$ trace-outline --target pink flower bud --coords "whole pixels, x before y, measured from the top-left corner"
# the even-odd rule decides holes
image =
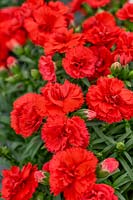
[[[16,57],[15,59],[13,56],[10,56],[8,57],[6,63],[7,61],[7,67],[10,68],[16,65],[17,63]]]
[[[47,177],[45,176],[43,171],[39,170],[41,171],[36,171],[34,174],[34,176],[37,182],[41,183],[42,181],[43,183],[43,179]]]
[[[95,111],[89,109],[87,110],[88,109],[84,110],[84,112],[87,116],[88,120],[92,120],[97,117],[95,116],[97,115]]]
[[[101,164],[101,170],[103,171],[107,171],[108,173],[112,173],[117,170],[119,166],[119,162],[114,158],[108,158],[104,160]]]

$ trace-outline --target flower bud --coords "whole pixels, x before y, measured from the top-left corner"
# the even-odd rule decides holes
[[[108,158],[106,159],[99,164],[97,170],[97,176],[100,178],[105,178],[106,177],[117,170],[119,166],[119,162],[114,158]]]
[[[118,142],[116,145],[116,149],[120,151],[124,151],[125,149],[125,144],[122,142]]]
[[[95,111],[88,109],[81,109],[79,110],[73,114],[76,115],[77,115],[81,117],[82,119],[87,120],[94,120],[92,119],[96,118],[97,115]]]
[[[117,170],[119,166],[119,162],[114,158],[108,158],[104,160],[101,164],[101,168],[103,171],[107,171],[108,173],[112,173],[116,171]]]
[[[34,79],[38,79],[40,76],[39,71],[36,69],[32,69],[31,71],[31,75]]]
[[[38,183],[42,183],[44,181],[42,180],[46,178],[46,177],[43,171],[39,170],[40,171],[36,171],[34,174],[34,176]]]
[[[7,61],[7,67],[10,68],[14,67],[17,63],[17,61],[15,57],[11,56],[8,57],[6,63]]]

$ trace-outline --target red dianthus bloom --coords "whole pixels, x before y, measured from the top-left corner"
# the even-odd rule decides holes
[[[40,109],[42,115],[42,109],[43,111],[43,115],[45,112],[45,104],[44,97],[41,96],[41,95],[33,93],[28,93],[20,97],[14,102],[13,106],[13,110],[11,113],[11,127],[15,130],[16,134],[19,134],[26,138],[27,137],[31,136],[35,131],[37,131],[40,126],[42,122],[43,116],[40,115]]]
[[[47,109],[48,115],[48,116],[50,115],[63,114],[67,113],[72,112],[77,109],[81,107],[84,101],[83,94],[81,88],[77,85],[71,83],[67,80],[63,83],[65,84],[53,83],[49,83],[44,86],[41,90],[42,94],[45,98],[45,105]]]
[[[57,30],[63,28],[61,27],[66,27],[67,25],[65,18],[65,17],[58,12],[54,10],[47,5],[45,3],[45,5],[40,7],[37,9],[33,10],[32,15],[34,16],[25,19],[24,26],[28,32],[30,38],[35,44],[43,46],[44,44],[48,39],[48,38],[52,36],[52,34],[56,32]]]
[[[116,16],[121,20],[128,20],[132,22],[133,22],[133,3],[125,3],[123,7],[121,9],[117,11]]]
[[[66,200],[77,200],[81,199],[81,197],[85,192],[88,188],[90,191],[92,187],[96,180],[96,176],[95,174],[97,162],[97,159],[92,152],[86,150],[81,148],[73,148],[75,147],[62,151],[61,151],[54,155],[49,165],[50,175],[50,185],[51,191],[55,196],[62,192],[64,193],[64,196]]]
[[[106,48],[111,48],[115,43],[118,38],[119,35],[121,31],[121,29],[117,26],[116,25],[114,17],[109,13],[105,11],[104,12],[96,14],[95,16],[91,17],[84,21],[83,26],[83,30],[84,36],[87,42],[91,42],[93,44],[108,47]]]
[[[7,170],[3,170],[2,190],[1,192],[2,194],[2,198],[3,198],[6,200],[28,200],[32,198],[32,196],[36,189],[38,185],[38,182],[35,180],[34,175],[37,170],[37,167],[31,165],[33,164],[29,163],[23,167],[21,171],[20,168],[16,166],[11,167],[11,169]]]
[[[73,118],[68,118],[65,116],[56,116],[52,118],[48,118],[47,122],[44,125],[42,129],[42,138],[45,143],[46,148],[51,152],[57,152],[65,149],[71,147],[80,147],[85,148],[88,146],[89,140],[89,134],[86,127],[84,120],[77,116],[71,117]]]
[[[109,123],[118,122],[122,120],[122,119],[126,119],[129,120],[133,115],[133,92],[129,90],[124,87],[124,83],[116,78],[110,78],[102,77],[97,81],[97,85],[92,85],[88,90],[88,92],[86,98],[87,103],[90,109],[94,110],[97,114],[97,118],[104,121]]]
[[[82,34],[80,33],[73,33],[73,29],[67,30],[69,29],[63,28],[59,30],[53,34],[51,38],[49,38],[49,41],[44,44],[45,52],[47,54],[52,54],[56,52],[63,53],[64,53],[70,49],[74,47],[79,45],[83,45],[85,42],[85,41]]]
[[[65,70],[71,77],[76,78],[81,78],[90,77],[94,74],[95,68],[95,64],[96,58],[91,50],[89,48],[79,45],[81,46],[78,46],[69,50],[66,54],[64,59],[63,60],[63,66]]]
[[[54,62],[52,61],[52,57],[50,56],[41,56],[39,60],[39,71],[41,74],[43,79],[49,81],[54,82],[56,81],[55,66]]]
[[[111,186],[104,184],[94,184],[94,185],[91,191],[90,191],[82,198],[80,199],[83,200],[118,200],[118,197],[114,194],[114,190]]]
[[[122,32],[119,37],[116,43],[116,48],[114,52],[113,53],[114,61],[118,61],[123,65],[125,65],[132,61],[133,61],[133,33],[131,32]]]
[[[111,58],[113,58],[110,51],[105,47],[103,46],[93,46],[89,48],[91,49],[93,53],[96,58],[96,62],[94,63],[95,67],[95,71],[91,78],[92,79],[99,78],[101,76],[108,76],[106,75],[110,74],[110,69],[113,59]]]

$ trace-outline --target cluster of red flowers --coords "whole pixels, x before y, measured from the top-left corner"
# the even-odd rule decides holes
[[[124,86],[124,82],[116,78],[111,78],[107,77],[111,72],[110,67],[113,62],[118,61],[122,64],[127,64],[133,60],[133,34],[117,26],[114,16],[108,12],[104,11],[96,14],[83,21],[81,33],[75,31],[73,27],[74,13],[81,8],[81,4],[86,3],[95,9],[104,6],[110,2],[110,0],[84,0],[74,0],[69,6],[57,1],[44,2],[43,0],[28,0],[19,7],[1,10],[0,15],[6,15],[2,23],[0,21],[0,26],[6,21],[7,25],[6,29],[1,30],[0,37],[6,38],[4,44],[1,48],[3,48],[6,56],[4,58],[0,58],[0,62],[5,62],[11,45],[15,43],[24,44],[26,37],[26,32],[33,43],[44,48],[45,55],[42,55],[39,60],[39,70],[44,80],[49,81],[40,89],[40,94],[32,93],[28,93],[19,98],[14,102],[11,114],[11,126],[17,134],[21,135],[25,138],[30,136],[41,128],[41,137],[45,144],[46,149],[54,154],[51,160],[43,167],[43,171],[47,171],[50,176],[49,182],[51,193],[55,195],[62,193],[66,200],[118,200],[118,197],[114,194],[114,190],[111,186],[104,184],[97,184],[97,178],[96,169],[98,165],[98,161],[95,155],[90,151],[86,150],[90,141],[90,134],[86,126],[85,120],[78,116],[74,116],[74,112],[86,106],[94,116],[91,119],[95,117],[108,123],[120,122],[124,119],[129,120],[133,115],[133,93]],[[3,170],[2,197],[6,200],[30,200],[38,185],[42,180],[44,175],[36,167],[29,163],[21,169],[15,166],[8,170]],[[58,69],[53,58],[56,52],[62,56],[62,67],[69,76],[75,79],[87,78],[94,83],[89,87],[85,98],[81,87],[67,80],[62,84],[57,82],[56,71]],[[127,11],[132,9],[132,5],[126,4],[122,9],[117,12],[117,17],[122,20],[128,19],[132,21],[132,13]],[[118,167],[118,162],[111,159],[100,164],[100,166],[111,173]],[[10,14],[6,14],[10,11]]]

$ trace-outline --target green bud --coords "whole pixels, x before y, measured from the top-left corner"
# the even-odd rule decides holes
[[[125,149],[125,144],[122,142],[118,142],[116,145],[116,149],[120,151],[124,151]]]
[[[108,171],[104,171],[101,169],[101,165],[99,163],[96,170],[97,176],[99,178],[103,178],[107,177],[110,173]]]
[[[31,71],[31,75],[34,79],[38,79],[40,76],[40,74],[38,70],[36,69],[32,69]]]

